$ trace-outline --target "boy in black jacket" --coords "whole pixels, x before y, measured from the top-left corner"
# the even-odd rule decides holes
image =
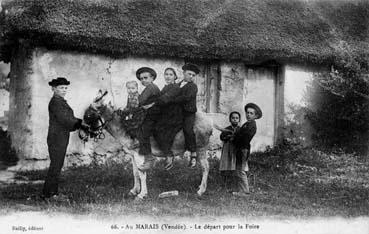
[[[49,125],[47,139],[48,150],[50,159],[50,164],[45,181],[41,197],[43,199],[47,199],[51,198],[55,200],[61,200],[59,201],[67,200],[67,196],[58,193],[59,180],[61,171],[65,158],[67,147],[69,143],[70,132],[77,130],[81,128],[87,131],[88,126],[82,124],[82,120],[75,117],[73,111],[64,98],[67,93],[70,82],[65,77],[59,77],[49,82],[50,85],[54,94],[50,101],[48,106],[49,116]]]
[[[143,171],[150,169],[154,161],[151,150],[150,138],[153,134],[155,125],[160,115],[160,111],[159,107],[155,105],[147,109],[145,118],[141,126],[141,127],[138,139],[139,139],[139,154],[144,155],[145,159],[143,165],[139,166],[139,169]],[[152,68],[146,67],[142,67],[136,71],[136,77],[142,84],[145,88],[139,96],[139,107],[146,109],[145,106],[149,106],[156,101],[160,94],[160,90],[153,82],[156,78],[157,74]]]
[[[175,99],[175,102],[182,104],[183,118],[183,128],[185,140],[185,150],[190,151],[191,155],[189,165],[189,167],[194,168],[196,165],[197,158],[196,149],[196,141],[195,134],[193,128],[196,114],[197,110],[196,103],[196,98],[198,90],[197,85],[193,81],[197,74],[199,74],[199,69],[196,65],[188,63],[182,67],[184,76],[184,80],[180,82],[180,86],[181,90],[179,94]]]
[[[247,176],[246,172],[249,171],[248,163],[248,159],[250,155],[250,143],[252,139],[256,133],[257,129],[255,120],[262,117],[262,112],[260,108],[256,104],[252,103],[248,103],[245,107],[245,110],[247,122],[242,125],[242,127],[238,129],[234,135],[233,143],[236,148],[236,176],[238,179],[238,184],[239,192],[233,192],[233,196],[246,196],[250,193],[249,188]]]

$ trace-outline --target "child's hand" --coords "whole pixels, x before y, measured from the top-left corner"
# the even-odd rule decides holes
[[[123,110],[121,109],[119,109],[116,111],[119,116],[122,116],[123,114]]]
[[[146,105],[142,106],[142,108],[146,110],[152,107],[155,103],[153,103]]]

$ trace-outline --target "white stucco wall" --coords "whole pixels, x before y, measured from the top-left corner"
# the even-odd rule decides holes
[[[0,127],[5,130],[7,129],[8,125],[7,117],[9,110],[9,93],[10,92],[5,89],[6,83],[6,78],[10,70],[10,64],[5,64],[7,63],[0,62]]]
[[[8,122],[9,101],[9,93],[8,91],[4,89],[0,89],[0,127],[4,130],[6,130],[8,126],[7,122]]]
[[[30,78],[33,84],[32,94],[33,98],[32,118],[33,145],[32,158],[48,158],[46,140],[48,124],[48,112],[47,107],[52,94],[51,90],[48,84],[50,80],[59,76],[65,76],[71,83],[66,99],[74,111],[76,117],[82,118],[85,110],[95,97],[99,89],[106,89],[110,92],[106,100],[111,102],[117,107],[125,107],[127,96],[125,84],[128,81],[133,80],[137,81],[135,73],[138,68],[143,66],[147,66],[151,67],[157,71],[158,75],[155,82],[161,89],[165,84],[163,74],[165,67],[171,67],[175,68],[180,79],[182,79],[182,72],[181,68],[184,64],[184,60],[152,59],[129,57],[124,59],[116,60],[103,56],[90,55],[77,53],[69,53],[58,51],[49,51],[39,48],[34,51],[33,56],[33,73]],[[68,154],[77,153],[89,152],[91,147],[100,152],[115,150],[119,145],[109,136],[98,144],[89,144],[85,145],[80,141],[76,132],[71,134],[68,150]],[[139,82],[139,92],[144,88]]]
[[[20,110],[27,121],[21,125],[19,121],[12,124],[13,137],[16,141],[12,143],[21,154],[21,158],[28,159],[48,159],[46,140],[48,125],[48,104],[52,94],[51,88],[47,85],[49,81],[59,76],[63,76],[70,80],[69,92],[65,98],[74,111],[76,117],[82,118],[84,111],[96,96],[99,89],[105,89],[109,91],[108,99],[117,107],[125,107],[127,95],[125,85],[127,81],[136,80],[135,72],[139,67],[146,66],[151,67],[157,71],[158,76],[155,82],[161,89],[165,84],[163,73],[166,66],[175,68],[180,79],[182,79],[182,66],[185,60],[179,59],[131,57],[120,59],[113,59],[105,56],[57,51],[51,51],[41,48],[37,48],[24,58],[14,58],[14,61],[25,61],[14,67],[21,71],[12,82],[14,94],[11,102],[17,100],[14,98],[22,99],[23,106]],[[275,123],[275,74],[271,69],[263,68],[249,68],[241,62],[220,62],[220,70],[219,111],[224,114],[208,115],[213,117],[213,121],[219,125],[228,126],[228,112],[235,110],[242,114],[242,122],[245,121],[244,105],[249,102],[256,102],[263,111],[263,118],[257,121],[258,130],[252,142],[252,151],[264,150],[266,146],[274,145]],[[108,134],[105,140],[95,143],[88,142],[85,146],[78,137],[75,131],[71,136],[67,154],[80,153],[85,154],[94,151],[102,154],[109,151],[113,151],[120,147]],[[198,100],[198,110],[205,110],[205,94],[204,64],[199,64],[202,71],[196,81],[199,87]],[[219,141],[219,131],[214,130],[213,142]],[[13,108],[13,115],[18,110]],[[144,88],[139,84],[140,91]],[[20,52],[18,56],[25,56]]]
[[[307,91],[307,87],[312,80],[314,73],[307,68],[294,66],[286,66],[285,71],[285,91],[284,89],[285,94],[284,98],[285,118],[289,119],[293,118],[293,115],[291,106],[299,106],[303,107],[306,106],[305,97]]]
[[[307,87],[313,82],[314,73],[321,72],[323,68],[314,67],[298,66],[290,65],[285,67],[285,76],[284,99],[284,108],[285,112],[284,116],[285,128],[285,137],[289,138],[293,140],[297,140],[305,145],[311,145],[311,137],[313,130],[309,122],[305,117],[303,112],[295,111],[307,106],[307,101],[306,97],[309,95]]]
[[[256,121],[257,125],[257,132],[251,143],[251,151],[262,151],[268,146],[274,146],[275,102],[275,75],[272,70],[265,68],[249,68],[242,63],[233,63],[221,63],[221,90],[219,96],[220,112],[226,114],[223,124],[229,124],[228,119],[228,114],[232,111],[237,111],[241,113],[242,123],[246,122],[244,107],[248,102],[253,102],[260,106],[263,112],[263,117]],[[216,133],[219,134],[218,130]]]
[[[244,83],[244,92],[243,99],[245,104],[251,102],[256,104],[262,109],[263,115],[261,119],[256,120],[257,126],[257,132],[252,142],[251,147],[255,150],[264,150],[268,146],[274,146],[275,122],[275,75],[273,70],[265,68],[250,68],[247,72],[247,78]],[[245,117],[244,112],[243,113],[243,117]]]

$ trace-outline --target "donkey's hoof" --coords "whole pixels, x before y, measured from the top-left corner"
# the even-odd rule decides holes
[[[127,192],[129,193],[124,194],[124,199],[133,199],[138,195],[134,193],[130,191],[131,192]]]
[[[135,204],[136,203],[144,202],[147,198],[147,195],[140,195],[140,194],[136,196],[134,200]]]
[[[197,194],[200,198],[205,192],[205,191],[198,190],[197,193]]]

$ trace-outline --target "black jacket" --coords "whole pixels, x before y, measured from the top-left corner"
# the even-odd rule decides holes
[[[168,84],[170,85],[165,85],[165,87],[161,90],[160,95],[156,102],[157,104],[160,108],[160,119],[157,124],[160,128],[164,128],[169,127],[169,130],[173,128],[173,130],[179,126],[181,128],[183,119],[182,114],[182,108],[180,104],[174,102],[174,99],[178,96],[181,91],[179,87],[179,84]]]
[[[148,85],[145,88],[139,96],[139,106],[142,106],[150,104],[156,101],[160,94],[160,89],[154,84],[152,83]],[[150,116],[156,116],[160,114],[160,108],[156,105],[153,106],[147,110],[147,115]]]
[[[189,82],[186,84],[181,88],[180,87],[180,92],[178,96],[175,98],[175,102],[181,104],[184,112],[195,113],[197,112],[196,102],[196,98],[198,90],[197,85],[193,82]]]
[[[239,149],[246,149],[250,151],[250,142],[254,136],[257,130],[256,123],[255,121],[249,121],[245,123],[244,123],[240,129],[236,131],[233,142],[235,146]]]
[[[78,129],[81,127],[82,120],[75,117],[72,109],[63,98],[58,96],[54,95],[51,99],[48,106],[49,114],[49,125],[47,141],[48,145],[57,145],[63,148],[68,144],[69,138],[69,133]]]

